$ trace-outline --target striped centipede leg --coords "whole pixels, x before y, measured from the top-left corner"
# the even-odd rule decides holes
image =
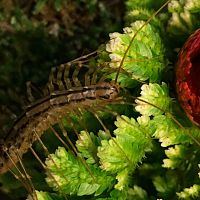
[[[56,164],[50,153],[48,149],[43,142],[40,137],[35,130],[34,133],[37,138],[37,140],[41,145],[44,150],[44,151],[48,157],[52,162],[57,169],[59,169],[58,165]],[[67,181],[68,181],[64,175],[63,173],[62,175],[66,180]]]
[[[49,80],[47,86],[50,94],[54,92],[55,88],[55,76],[56,68],[52,68],[49,76]]]
[[[72,84],[69,78],[70,64],[68,63],[69,64],[65,64],[64,68],[65,66],[64,71],[64,78],[63,76],[64,81],[63,79],[66,89],[68,89],[72,88]]]
[[[68,145],[60,136],[57,132],[53,127],[54,126],[50,126],[50,129],[53,133],[64,146],[66,148],[75,156],[74,151],[72,151],[70,147]],[[71,147],[71,144],[70,145]]]
[[[20,157],[19,152],[18,154],[18,149],[16,153],[16,154],[18,158],[20,165],[24,173],[25,177],[32,189],[32,193],[31,194],[34,200],[38,200],[36,193],[36,191],[32,182],[31,179],[30,175],[28,174],[23,163],[21,158]]]
[[[81,161],[86,168],[93,179],[94,181],[95,179],[95,178],[91,170],[85,160],[78,152],[76,148],[69,138],[68,135],[67,131],[66,130],[62,121],[62,119],[59,124],[59,125],[61,129],[63,134],[67,140],[68,142],[71,146],[73,150]]]
[[[86,73],[85,74],[85,81],[84,85],[87,86],[91,85],[92,79],[91,80],[90,75],[95,73],[95,69],[91,67],[90,67]]]
[[[78,77],[79,71],[80,73],[81,64],[79,64],[77,68],[76,66],[72,75],[72,79],[75,86],[77,87],[81,87],[82,85],[79,80]]]
[[[92,73],[91,81],[91,85],[95,85],[97,82],[97,74],[100,69],[100,71],[104,68],[101,66],[97,66],[93,74]],[[103,74],[100,79],[99,78],[98,82],[104,82],[106,78],[105,74],[104,76]]]
[[[29,80],[27,83],[26,81],[27,95],[29,102],[34,102],[35,100],[35,98],[32,93],[31,83]]]
[[[30,176],[26,173],[26,169],[24,172],[24,168],[25,169],[20,157],[19,156],[18,152],[16,152],[16,156],[17,155],[20,162],[20,165],[23,171],[23,173],[21,170],[16,164],[13,160],[9,154],[6,149],[3,149],[3,150],[7,156],[11,161],[16,170],[19,174],[19,176],[13,171],[9,167],[9,171],[13,174],[15,178],[21,182],[21,183],[26,189],[32,197],[34,200],[38,200],[35,197],[35,190],[30,179]]]
[[[65,194],[62,190],[61,187],[55,178],[52,174],[51,172],[47,167],[42,161],[35,151],[31,146],[30,149],[35,158],[36,158],[43,168],[48,174],[55,182],[56,183],[58,188],[60,189],[60,193],[63,195],[66,200],[68,199]]]
[[[62,80],[64,75],[64,70],[65,66],[62,64],[56,69],[58,70],[56,78],[56,83],[58,86],[59,90],[65,90],[65,86]]]
[[[108,133],[108,135],[113,141],[124,155],[126,157],[127,161],[131,163],[130,159],[128,157],[124,151],[114,139],[113,140],[110,132],[105,126],[102,121],[99,117],[95,110],[90,108],[89,111],[90,112],[93,114],[96,119],[97,119],[104,129],[106,133],[107,135]],[[115,115],[118,113],[114,113]]]

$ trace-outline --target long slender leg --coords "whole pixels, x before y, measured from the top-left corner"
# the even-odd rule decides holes
[[[78,75],[80,71],[81,66],[80,68],[80,66],[76,66],[72,75],[72,78],[73,82],[76,87],[81,87],[82,86],[78,78]]]
[[[40,137],[39,136],[35,130],[34,132],[35,136],[36,136],[38,141],[41,145],[44,150],[44,151],[48,157],[50,160],[51,158],[51,160],[55,167],[59,170],[59,167],[58,166],[52,157],[49,151],[42,141]],[[66,180],[67,181],[68,181],[64,175],[63,173],[62,175]]]
[[[38,200],[37,196],[36,191],[30,177],[25,168],[23,163],[22,162],[22,161],[19,155],[18,151],[17,150],[16,154],[18,158],[20,164],[26,178],[26,179],[30,185],[32,189],[32,193],[31,194],[33,195],[33,199]]]
[[[35,101],[35,98],[32,93],[31,83],[29,80],[27,83],[26,81],[27,95],[28,99],[31,103]]]
[[[54,92],[55,88],[54,84],[55,80],[55,75],[54,75],[56,71],[56,68],[52,68],[49,76],[49,80],[47,84],[48,89],[50,94]]]
[[[31,146],[30,149],[32,153],[41,165],[43,168],[48,174],[55,182],[58,188],[60,188],[60,191],[62,195],[63,195],[66,200],[68,199],[65,194],[62,190],[61,187],[55,178],[52,174],[51,172],[47,167],[42,161],[39,157],[35,151]]]
[[[56,81],[59,88],[59,90],[65,90],[65,87],[63,82],[62,79],[64,75],[64,70],[65,66],[63,64],[58,67],[58,71]]]
[[[94,74],[94,68],[91,68],[91,66],[85,74],[85,86],[87,86],[91,85],[91,80],[90,76],[93,72]]]
[[[90,174],[94,181],[95,181],[95,178],[91,170],[85,160],[78,152],[76,148],[69,138],[66,130],[64,127],[64,125],[62,121],[60,121],[59,125],[62,131],[63,135],[64,135],[71,146],[76,154],[80,159]]]
[[[64,70],[64,75],[63,79],[65,80],[63,80],[66,87],[66,89],[68,89],[72,88],[72,84],[69,77],[69,73],[71,65],[70,64],[66,64]]]
[[[53,132],[55,136],[59,139],[59,142],[60,140],[62,144],[75,156],[74,152],[73,152],[66,142],[62,139],[56,131],[51,125],[50,128],[52,132]]]
[[[11,157],[5,148],[3,150],[7,156],[11,161],[13,165],[17,171],[19,173],[20,177],[17,175],[10,169],[9,170],[18,180],[22,180],[19,182],[21,182],[24,187],[25,187],[29,194],[33,197],[34,200],[35,198],[36,197],[32,196],[33,194],[34,188],[32,187],[32,183],[30,186],[30,182],[27,182],[28,178],[27,180],[28,177],[26,173],[25,175],[16,164]]]
[[[121,153],[122,151],[128,161],[131,162],[127,155],[126,154],[120,146],[116,141],[116,140],[113,139],[110,133],[110,132],[105,126],[102,121],[99,117],[95,110],[90,108],[89,111],[90,112],[94,115],[94,116],[99,122],[101,124],[105,131],[117,146],[121,151]]]

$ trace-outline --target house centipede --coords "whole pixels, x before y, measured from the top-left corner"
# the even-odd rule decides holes
[[[118,83],[117,84],[119,73],[121,72],[124,61],[129,49],[137,34],[160,10],[160,8],[139,30],[135,33],[131,40],[129,45],[126,50],[116,73],[115,81],[111,82],[102,80],[96,82],[96,72],[90,72],[90,68],[86,73],[84,86],[78,81],[77,74],[79,73],[79,69],[75,67],[72,77],[72,81],[70,81],[68,77],[69,73],[69,64],[63,65],[61,66],[56,74],[55,78],[53,70],[50,76],[47,88],[48,91],[46,96],[31,104],[17,120],[8,134],[4,139],[2,147],[2,151],[0,172],[3,173],[9,170],[14,166],[16,167],[16,163],[21,161],[22,155],[30,149],[38,160],[40,163],[40,160],[31,146],[36,141],[40,141],[45,150],[46,147],[40,139],[45,130],[49,128],[56,134],[56,132],[52,125],[61,121],[64,116],[68,115],[69,112],[79,112],[79,107],[94,114],[101,124],[101,121],[94,111],[95,106],[102,103],[101,107],[107,105],[115,101],[119,96],[120,87]],[[23,170],[27,180],[30,180],[25,170]],[[143,103],[148,103],[141,99],[137,98],[138,101],[143,101]],[[63,132],[65,132],[63,123],[61,124]],[[78,154],[76,149],[73,151]],[[90,79],[89,75],[93,75]],[[45,151],[49,154],[48,150]]]

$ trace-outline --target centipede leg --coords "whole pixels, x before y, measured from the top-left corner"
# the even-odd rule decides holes
[[[55,74],[56,68],[52,68],[49,76],[49,80],[47,86],[50,94],[54,92],[53,91],[55,90],[54,81],[55,83]]]
[[[28,99],[30,102],[34,102],[35,100],[35,99],[32,93],[31,82],[29,81],[27,82],[26,83],[27,93]]]
[[[105,126],[102,121],[97,114],[93,109],[88,110],[95,116],[93,117],[97,117],[96,118],[102,126],[103,127],[105,131],[117,146],[125,156],[128,162],[130,162],[130,160],[126,154],[120,146],[116,141],[116,140],[113,139],[110,133],[110,132]]]
[[[66,130],[64,127],[64,125],[62,121],[60,121],[59,125],[61,129],[63,134],[66,138],[69,143],[76,154],[80,159],[86,168],[93,179],[95,182],[95,178],[91,170],[85,160],[78,152],[76,148],[69,138]]]
[[[76,87],[81,87],[82,86],[80,82],[77,77],[78,77],[79,71],[80,73],[80,68],[82,67],[79,66],[75,68],[73,74],[72,73],[72,78],[73,82]]]
[[[55,129],[51,126],[50,127],[51,130],[58,139],[64,146],[65,147],[75,156],[74,152],[73,152],[66,142],[62,139]],[[71,145],[71,144],[70,143],[70,145]]]
[[[20,165],[24,173],[26,180],[28,180],[29,183],[32,190],[32,193],[31,194],[34,200],[38,200],[37,196],[36,191],[32,182],[30,176],[27,172],[22,161],[18,152],[17,150],[16,154],[18,158]]]
[[[31,146],[30,149],[35,158],[36,158],[43,168],[48,174],[55,182],[56,183],[58,188],[60,188],[60,193],[63,195],[66,200],[68,200],[68,199],[65,194],[62,190],[60,185],[59,184],[56,180],[54,176],[53,176],[51,172],[47,167],[42,161],[35,151]]]
[[[34,132],[35,136],[37,137],[38,141],[41,145],[49,159],[51,159],[51,160],[55,167],[59,170],[59,167],[58,166],[52,157],[49,151],[42,141],[40,137],[39,136],[35,130]],[[68,181],[65,177],[63,173],[62,175],[66,180],[67,181]]]
[[[91,108],[86,109],[91,113],[93,114],[93,115],[98,121],[103,128],[105,132],[109,135],[110,138],[111,136],[110,131],[108,130],[102,121],[99,117],[95,110]]]
[[[64,70],[65,66],[63,64],[58,67],[58,71],[56,79],[56,82],[59,88],[59,90],[65,90],[65,87],[63,82],[62,79],[64,75]]]
[[[89,68],[87,72],[85,74],[85,86],[87,86],[91,85],[91,81],[92,83],[90,76],[93,72],[94,74],[94,68]]]
[[[64,73],[64,78],[63,76],[64,81],[63,79],[66,89],[68,89],[72,88],[72,84],[69,78],[69,74],[70,68],[71,67],[70,64],[65,64]]]
[[[26,176],[27,175],[22,172],[21,171],[14,161],[13,160],[5,148],[4,151],[7,156],[11,161],[13,165],[17,171],[19,173],[20,177],[16,174],[9,168],[9,171],[13,174],[16,179],[20,180],[20,181],[22,184],[26,189],[31,196],[33,192],[34,191],[29,182],[28,184],[27,181],[28,180]],[[34,200],[34,197],[33,198]]]

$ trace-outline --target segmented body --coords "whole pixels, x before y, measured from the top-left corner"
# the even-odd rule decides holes
[[[28,150],[37,139],[39,135],[39,137],[51,126],[52,126],[58,122],[63,118],[74,110],[81,109],[86,109],[89,107],[93,107],[97,106],[103,102],[113,100],[117,97],[119,92],[119,85],[112,82],[101,82],[86,86],[69,87],[68,89],[64,90],[54,90],[48,95],[38,100],[31,105],[27,107],[26,111],[17,119],[4,140],[1,146],[0,161],[0,173],[3,173],[7,171],[12,168],[14,164],[18,162],[20,157]],[[52,80],[49,81],[52,83]]]

